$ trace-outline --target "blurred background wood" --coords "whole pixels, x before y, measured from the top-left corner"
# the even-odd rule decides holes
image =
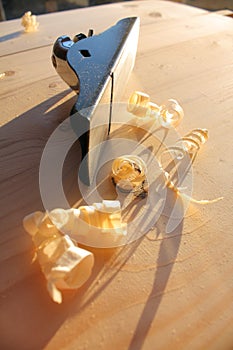
[[[14,0],[1,0],[4,10],[7,19],[11,19],[21,17],[25,12],[30,11],[36,14],[40,14],[73,9],[82,7],[91,6],[109,3],[116,3],[121,1],[119,0],[20,0],[22,1]],[[175,2],[180,3],[213,11],[225,9],[233,10],[233,0],[168,0]]]
[[[233,9],[233,4],[232,0],[169,0],[175,2],[193,6],[210,10],[231,9],[232,11]]]

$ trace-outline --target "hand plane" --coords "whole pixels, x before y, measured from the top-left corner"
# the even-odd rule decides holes
[[[87,36],[82,33],[75,36],[72,41],[69,37],[65,35],[58,38],[55,42],[53,47],[52,62],[57,72],[61,77],[77,94],[77,99],[70,113],[71,124],[80,142],[82,151],[82,171],[78,173],[82,181],[88,185],[92,182],[98,160],[98,154],[89,151],[96,146],[107,139],[110,131],[111,123],[114,119],[113,103],[119,101],[133,67],[136,55],[139,32],[139,18],[135,17],[129,17],[119,21],[112,27],[97,35],[93,35],[93,30],[90,30]],[[104,113],[98,113],[98,106],[105,103],[108,107],[104,109]]]

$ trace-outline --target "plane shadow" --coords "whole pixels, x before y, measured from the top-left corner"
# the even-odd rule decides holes
[[[74,102],[74,97],[70,98],[62,104],[48,111],[48,106],[54,105],[69,94],[67,90],[36,106],[2,127],[0,131],[1,175],[0,187],[1,195],[0,201],[1,205],[0,266],[1,279],[0,284],[1,301],[0,306],[0,326],[4,335],[1,340],[1,347],[7,350],[17,348],[38,350],[44,347],[52,338],[64,321],[76,312],[83,310],[98,297],[121,270],[146,236],[142,236],[132,243],[119,248],[101,249],[89,248],[95,254],[95,266],[90,280],[76,292],[68,292],[64,294],[64,303],[60,306],[51,301],[46,290],[46,283],[37,262],[32,264],[33,250],[31,239],[24,230],[22,224],[23,218],[31,212],[44,209],[40,194],[39,177],[39,169],[41,157],[45,146],[50,136],[69,113]],[[182,221],[170,235],[165,234],[161,242],[159,254],[155,259],[157,266],[155,273],[153,286],[135,330],[129,350],[139,350],[142,346],[148,333],[161,301],[173,267],[173,262],[164,270],[158,267],[164,259],[175,261],[180,246],[182,230]],[[77,174],[81,156],[81,149],[79,142],[75,142],[70,150],[65,161],[63,170],[64,190],[71,205],[82,200],[78,185]],[[166,229],[166,224],[169,220],[169,210],[160,214],[156,223],[153,217],[146,218],[146,227],[164,233]],[[144,202],[136,199],[129,208],[133,219]],[[165,207],[173,208],[175,194],[171,190],[166,198]],[[145,132],[136,135],[138,142],[146,137]],[[98,279],[105,275],[103,284],[98,285]],[[103,194],[108,192],[109,186],[102,188]],[[157,179],[156,186],[161,183],[161,179]],[[14,329],[14,337],[11,336]]]

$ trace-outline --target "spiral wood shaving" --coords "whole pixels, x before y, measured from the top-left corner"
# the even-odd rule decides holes
[[[80,248],[71,240],[70,234],[72,238],[77,236],[77,240],[81,237],[86,239],[86,245],[95,245],[105,247],[121,240],[126,234],[127,225],[121,221],[121,207],[119,201],[104,201],[101,203],[95,203],[91,206],[83,206],[76,209],[55,209],[50,212],[35,212],[25,217],[23,221],[24,228],[30,235],[34,244],[36,256],[47,281],[47,289],[52,299],[57,303],[62,303],[62,295],[61,291],[67,289],[75,289],[81,287],[87,280],[90,276],[94,263],[94,257],[92,253],[85,249]]]
[[[149,95],[138,91],[133,92],[128,101],[127,110],[131,113],[138,117],[138,120],[146,121],[149,120],[155,121],[156,125],[168,128],[177,127],[180,123],[184,116],[184,112],[183,109],[178,102],[174,99],[170,99],[165,102],[160,106],[155,103],[151,102]]]
[[[139,195],[146,191],[146,165],[142,158],[135,155],[125,155],[120,157],[119,157],[114,160],[112,166],[112,171],[111,175],[113,182],[117,187],[117,188],[123,192],[133,192],[137,195]]]

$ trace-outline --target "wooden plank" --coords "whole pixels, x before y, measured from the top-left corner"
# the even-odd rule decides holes
[[[156,56],[156,51],[160,50],[164,47],[171,47],[180,43],[199,39],[202,37],[209,40],[211,34],[223,32],[229,29],[231,31],[233,27],[232,20],[226,21],[221,16],[211,15],[207,15],[204,22],[202,16],[195,16],[190,19],[188,18],[180,20],[178,24],[175,20],[156,23],[152,23],[141,26],[137,58],[140,59],[141,55],[143,59],[147,56],[147,52],[153,52]],[[2,97],[9,94],[23,86],[45,78],[54,77],[54,81],[59,85],[59,80],[51,63],[52,46],[47,46],[41,48],[25,52],[21,52],[14,55],[2,57],[0,64],[0,72],[11,73],[4,78],[4,85],[2,79]],[[160,68],[162,60],[158,60]],[[213,38],[213,46],[215,44]],[[184,55],[181,51],[180,55]],[[198,54],[194,54],[196,57]],[[15,57],[17,54],[17,60]]]
[[[233,18],[233,11],[226,9],[222,10],[219,10],[215,12],[216,14],[225,16]]]
[[[186,79],[188,81],[198,73],[205,74],[206,71],[226,70],[230,78],[231,65],[229,65],[229,59],[224,53],[225,48],[230,51],[232,43],[232,35],[227,32],[223,32],[212,36],[200,37],[194,40],[191,34],[191,40],[174,43],[171,39],[171,44],[164,47],[165,41],[169,39],[168,32],[160,32],[164,39],[159,49],[156,41],[151,41],[151,31],[142,29],[142,36],[146,40],[140,40],[135,68],[135,72],[132,77],[137,76],[137,82],[138,88],[143,88],[147,85],[147,90],[153,90],[154,76],[150,74],[151,71],[155,72],[156,78],[156,84],[159,91],[160,99],[164,99],[168,95],[167,91],[178,98],[184,98],[185,90],[180,92],[177,86],[180,80]],[[17,60],[14,55],[7,58],[2,58],[0,63],[1,71],[5,71],[10,68],[16,74],[5,78],[1,80],[2,88],[1,98],[3,105],[6,98],[10,101],[22,101],[19,107],[26,103],[30,107],[37,103],[39,94],[43,95],[45,99],[47,95],[47,89],[43,92],[45,87],[38,84],[35,95],[29,93],[33,83],[39,82],[44,79],[47,79],[47,83],[50,88],[49,97],[53,93],[60,92],[68,87],[65,84],[56,73],[50,62],[50,57],[51,53],[49,48],[42,48],[33,51],[27,54],[23,53],[17,54]],[[13,103],[7,103],[4,108],[5,116],[12,117],[22,113],[22,109],[16,111]],[[125,98],[130,94],[132,87],[132,83],[130,83],[126,93]],[[199,88],[198,82],[194,83],[192,89]],[[139,68],[142,66],[142,61],[147,63],[143,70]],[[208,47],[208,51],[203,56],[202,52]],[[170,56],[171,46],[174,53]],[[147,45],[150,40],[152,45]],[[181,34],[179,41],[183,39]]]
[[[203,14],[207,12],[199,9],[194,9],[188,6],[179,5],[163,1],[155,1],[151,0],[141,2],[119,3],[69,11],[50,14],[48,19],[48,15],[37,16],[40,23],[39,31],[35,33],[25,34],[22,30],[20,23],[20,19],[0,23],[1,39],[1,51],[0,56],[6,55],[44,46],[52,45],[59,35],[67,34],[73,36],[80,32],[87,33],[92,26],[96,33],[101,32],[111,26],[121,18],[131,16],[140,16],[142,24],[154,23],[168,20],[169,19],[178,19]]]
[[[32,243],[22,227],[22,218],[31,211],[43,209],[40,194],[38,172],[41,155],[48,137],[68,114],[74,102],[74,96],[56,74],[49,61],[51,47],[35,47],[31,50],[2,57],[0,63],[1,70],[11,70],[17,73],[1,80],[1,123],[5,125],[0,129],[1,177],[0,188],[1,200],[0,271],[0,347],[4,349],[76,349],[127,349],[131,350],[164,349],[231,349],[233,342],[231,327],[233,319],[232,285],[232,225],[231,214],[233,185],[232,180],[231,141],[233,96],[232,91],[232,20],[216,15],[199,14],[194,10],[194,16],[184,19],[168,19],[151,21],[152,15],[142,26],[136,65],[124,96],[124,102],[134,88],[150,93],[152,100],[160,104],[169,97],[177,98],[185,109],[185,117],[177,132],[182,135],[193,128],[202,127],[209,129],[210,139],[203,147],[193,166],[194,175],[193,194],[194,198],[215,198],[222,195],[224,199],[217,203],[205,206],[191,206],[180,226],[170,234],[165,233],[169,215],[165,212],[151,231],[141,239],[125,247],[107,250],[90,248],[95,256],[95,265],[93,273],[88,283],[76,292],[65,293],[65,303],[59,306],[51,301],[46,290],[46,285],[37,262],[32,263],[33,253]],[[77,167],[80,157],[80,149],[78,143],[72,149],[64,166],[64,187],[68,198],[72,204],[81,196],[76,185]],[[143,16],[142,6],[146,6],[145,17],[156,9],[152,2],[137,2]],[[178,14],[170,2],[159,2],[156,11],[163,11],[164,5],[169,15],[169,7]],[[111,9],[116,19],[121,15],[122,4],[103,7]],[[101,17],[95,23],[104,29],[110,19]],[[95,12],[78,11],[74,13],[86,13],[85,21],[89,23]],[[63,21],[68,23],[70,16],[67,12]],[[48,37],[53,30],[48,22]],[[49,15],[46,22],[55,17]]]

